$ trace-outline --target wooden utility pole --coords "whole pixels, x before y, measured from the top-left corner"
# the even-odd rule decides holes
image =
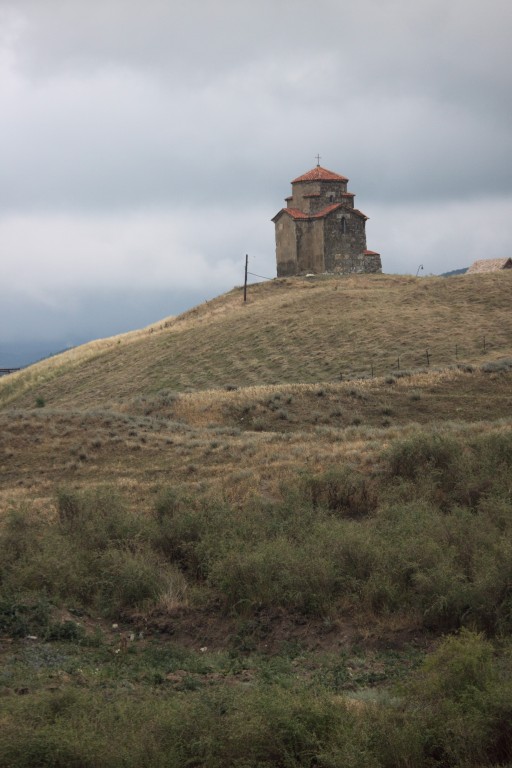
[[[248,269],[248,256],[246,253],[245,262],[245,267],[244,288],[244,304],[247,300],[247,289]]]

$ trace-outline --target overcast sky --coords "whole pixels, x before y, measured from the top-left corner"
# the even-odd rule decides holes
[[[384,271],[415,274],[420,263],[428,275],[466,266],[476,258],[512,256],[512,2],[501,0],[275,0],[0,0],[0,368],[3,345],[39,340],[57,347],[134,328],[173,314],[243,282],[244,253],[250,253],[250,271],[269,277],[275,276],[274,226],[269,219],[284,205],[291,179],[313,167],[318,152],[323,166],[349,177],[357,206],[367,214],[367,247],[381,252]]]

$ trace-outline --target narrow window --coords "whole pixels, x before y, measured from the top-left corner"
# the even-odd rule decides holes
[[[346,221],[345,217],[342,217],[341,222],[341,232],[342,234],[346,234]]]

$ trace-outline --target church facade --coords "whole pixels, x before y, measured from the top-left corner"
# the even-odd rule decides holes
[[[277,277],[297,275],[330,273],[334,274],[377,273],[382,271],[380,253],[367,250],[365,226],[368,217],[354,206],[354,194],[347,190],[348,178],[318,166],[292,181],[292,195],[286,199],[287,206],[281,209],[272,220],[275,224]]]

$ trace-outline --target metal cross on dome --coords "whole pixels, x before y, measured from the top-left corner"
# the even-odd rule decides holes
[[[320,167],[320,161],[321,157],[318,153],[316,156],[317,162],[317,167]]]

